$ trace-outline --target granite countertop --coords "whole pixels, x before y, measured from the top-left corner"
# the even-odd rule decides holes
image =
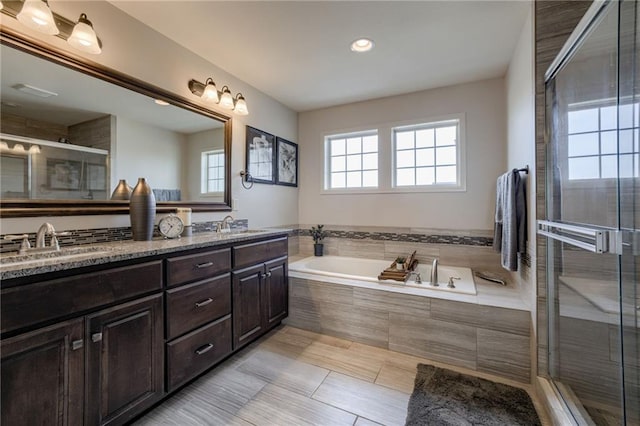
[[[260,229],[220,234],[213,232],[197,233],[192,236],[175,239],[155,239],[151,241],[122,241],[67,247],[63,247],[60,252],[50,253],[51,257],[34,259],[23,256],[0,256],[0,280],[22,277],[89,266],[178,252],[186,250],[211,247],[226,244],[252,240],[261,238],[288,235],[289,229]],[[48,253],[41,256],[49,256]]]

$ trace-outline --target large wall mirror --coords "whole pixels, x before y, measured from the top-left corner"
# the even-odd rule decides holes
[[[0,51],[0,99],[2,103],[0,110],[0,216],[5,217],[88,214],[112,214],[128,212],[128,201],[111,201],[112,192],[122,178],[133,187],[139,177],[145,177],[154,190],[159,211],[170,211],[178,207],[190,207],[195,211],[221,211],[230,209],[231,118],[192,103],[188,100],[120,73],[53,50],[2,27]]]

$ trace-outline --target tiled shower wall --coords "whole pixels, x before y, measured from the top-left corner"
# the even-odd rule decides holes
[[[546,147],[544,138],[545,120],[545,94],[544,75],[547,69],[564,44],[568,37],[591,4],[591,1],[535,1],[535,73],[536,167],[536,175],[540,177],[537,181],[537,219],[545,219],[545,202],[546,192],[544,175],[546,177]],[[548,367],[548,351],[546,277],[546,239],[537,237],[537,287],[538,375],[547,377]]]

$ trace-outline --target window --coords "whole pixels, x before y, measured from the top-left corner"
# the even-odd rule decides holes
[[[619,173],[620,178],[640,177],[639,120],[639,113],[640,105],[636,103],[629,103],[618,106],[614,104],[584,108],[571,106],[568,115],[568,142],[568,180],[617,178]]]
[[[218,193],[222,193],[225,189],[225,158],[223,150],[213,150],[213,151],[202,152],[201,181],[201,194]]]
[[[460,135],[460,119],[406,126],[393,128],[394,164],[394,187],[441,186],[462,187],[461,179],[460,160],[461,156]]]
[[[362,132],[329,136],[325,138],[325,146],[327,151],[326,160],[325,189],[373,188],[378,188],[378,136],[377,131]]]

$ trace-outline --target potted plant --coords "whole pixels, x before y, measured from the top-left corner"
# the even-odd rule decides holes
[[[405,268],[405,266],[406,258],[402,256],[400,256],[395,259],[396,264],[396,269],[399,270],[404,270]]]
[[[323,245],[322,240],[326,237],[327,233],[323,229],[324,225],[312,226],[310,233],[313,239],[314,243],[314,256],[323,256]]]

